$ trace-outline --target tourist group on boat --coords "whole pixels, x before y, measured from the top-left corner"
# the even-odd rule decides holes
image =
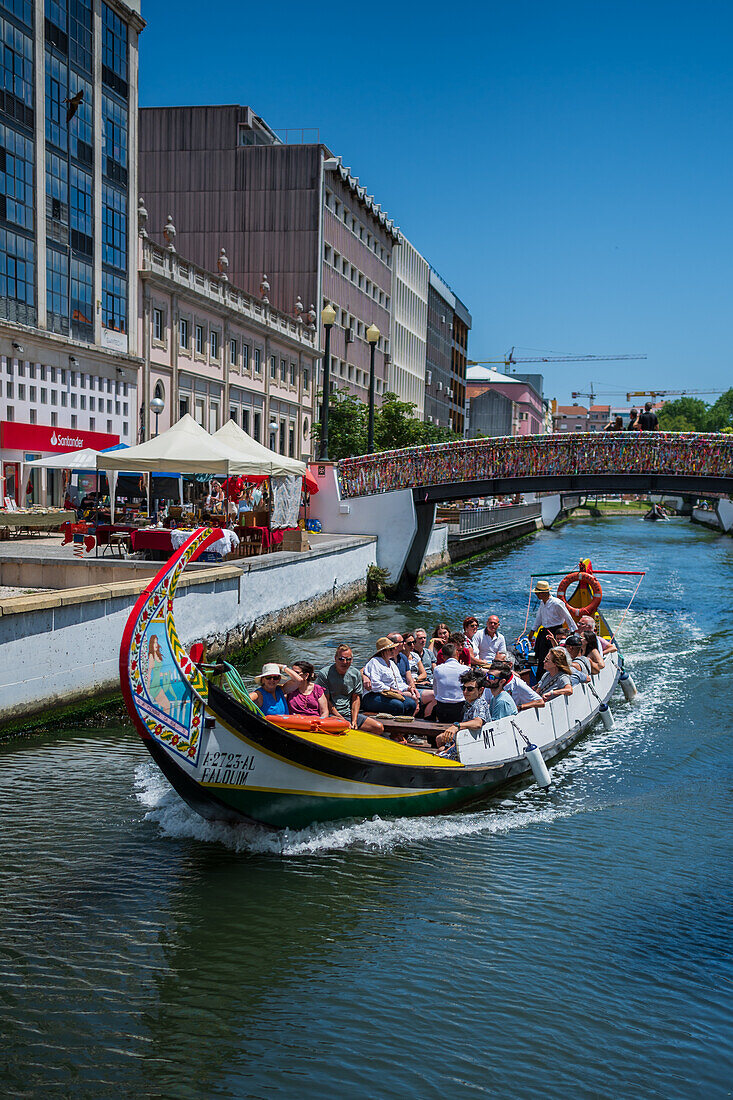
[[[332,663],[317,670],[309,660],[298,660],[289,666],[272,662],[264,665],[251,697],[265,716],[341,717],[353,728],[410,742],[419,740],[394,731],[395,719],[422,719],[447,725],[435,740],[438,747],[449,753],[458,729],[481,729],[486,721],[497,720],[530,708],[541,708],[555,696],[572,694],[575,685],[589,682],[604,666],[604,654],[617,648],[597,633],[594,617],[582,614],[576,622],[564,601],[552,595],[547,581],[538,580],[533,590],[539,601],[533,629],[535,669],[518,649],[507,645],[497,613],[489,613],[482,628],[476,615],[467,615],[459,632],[441,621],[429,635],[424,628],[390,633],[377,639],[373,654],[360,670],[355,664],[353,649],[346,641],[337,647]]]

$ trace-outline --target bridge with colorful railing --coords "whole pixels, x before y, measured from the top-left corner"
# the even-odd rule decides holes
[[[529,491],[667,492],[682,495],[729,494],[733,493],[733,435],[654,432],[611,432],[467,440],[385,452],[341,460],[337,474],[342,499],[357,498],[411,488],[418,504]]]
[[[334,491],[338,498],[338,513],[328,516],[334,530],[356,530],[378,534],[380,564],[386,564],[399,584],[410,585],[417,579],[432,533],[436,506],[439,502],[531,492],[542,493],[542,523],[549,527],[565,506],[566,494],[637,492],[693,497],[718,496],[717,510],[723,529],[733,530],[733,463],[733,434],[685,434],[658,432],[614,432],[466,440],[349,458],[338,463]]]

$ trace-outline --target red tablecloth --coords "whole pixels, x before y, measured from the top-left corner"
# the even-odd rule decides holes
[[[134,533],[137,529],[133,525],[125,524],[98,524],[95,530],[98,545],[105,545],[109,543],[110,535],[114,533]]]
[[[164,552],[170,556],[172,550],[171,531],[167,529],[156,529],[144,530],[133,530],[131,533],[132,548],[134,552],[148,550]]]

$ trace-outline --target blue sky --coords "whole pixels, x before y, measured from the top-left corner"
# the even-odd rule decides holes
[[[274,127],[319,127],[321,139],[348,165],[473,312],[470,358],[499,358],[514,344],[518,355],[541,352],[610,354],[647,353],[647,362],[544,365],[546,394],[564,400],[593,380],[600,393],[644,388],[723,389],[733,384],[729,303],[731,294],[733,71],[730,55],[733,10],[725,3],[594,2],[446,4],[278,5],[143,1],[140,71],[140,104],[248,103]]]

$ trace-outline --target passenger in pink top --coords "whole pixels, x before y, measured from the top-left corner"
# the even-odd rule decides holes
[[[292,714],[302,715],[310,717],[328,717],[328,701],[324,688],[315,683],[315,668],[310,662],[304,660],[293,663],[292,669],[300,678],[300,685],[295,681],[290,681],[285,687],[289,711]]]

